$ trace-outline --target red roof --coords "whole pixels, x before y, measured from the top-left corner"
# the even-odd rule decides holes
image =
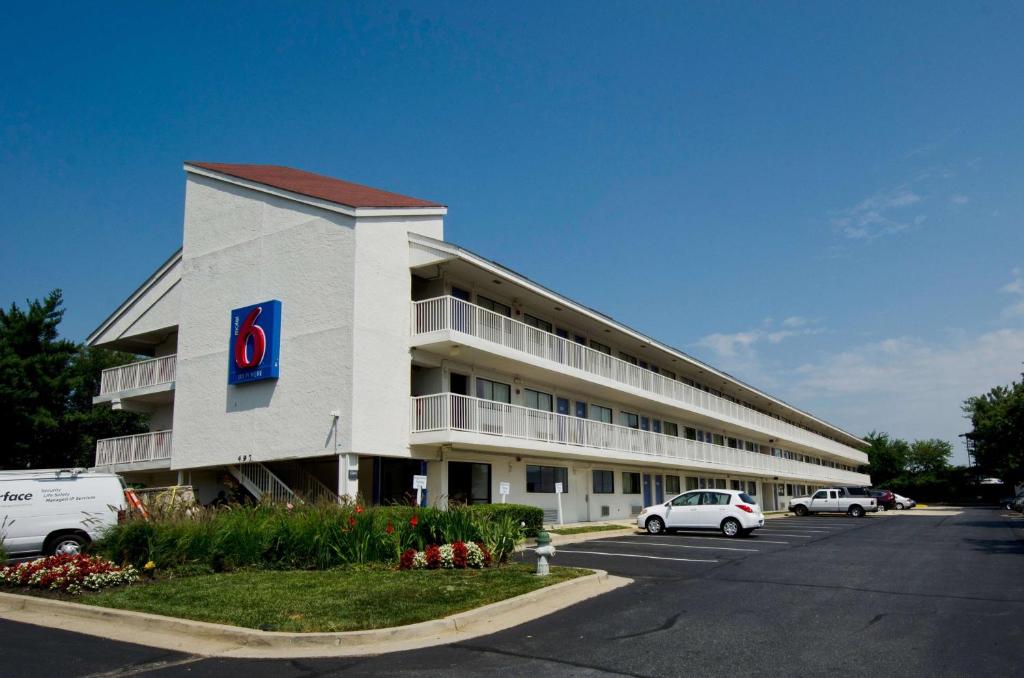
[[[439,203],[401,195],[366,186],[283,166],[269,165],[196,162],[185,162],[189,165],[303,195],[355,208],[422,208],[445,207]]]

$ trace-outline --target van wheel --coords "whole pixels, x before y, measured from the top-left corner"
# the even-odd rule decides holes
[[[665,525],[661,518],[655,516],[649,519],[646,523],[646,529],[649,534],[655,535],[663,533],[665,530]]]
[[[738,537],[742,535],[743,530],[739,522],[733,518],[729,518],[724,520],[721,526],[721,529],[724,535],[728,537]]]
[[[71,533],[61,534],[50,537],[44,549],[45,555],[75,555],[83,552],[88,543],[87,539],[79,534]]]
[[[850,507],[849,511],[849,515],[855,518],[861,518],[865,515],[865,511],[860,505],[855,505]]]

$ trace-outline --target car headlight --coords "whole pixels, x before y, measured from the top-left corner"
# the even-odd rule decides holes
[[[639,516],[643,516],[647,514],[649,511],[649,509],[647,508],[643,508],[640,513]]]

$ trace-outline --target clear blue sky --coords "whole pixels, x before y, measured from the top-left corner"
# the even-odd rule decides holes
[[[80,340],[180,244],[184,159],[285,164],[448,203],[447,237],[857,432],[880,429],[905,437],[953,437],[967,428],[958,408],[962,398],[1019,375],[1024,354],[1024,39],[1024,11],[1019,3],[531,3],[397,3],[199,3],[8,7],[0,39],[0,303],[18,302],[63,287],[67,306],[65,335]]]

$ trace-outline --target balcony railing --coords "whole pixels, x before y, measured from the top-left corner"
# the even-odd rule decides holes
[[[96,447],[96,466],[107,466],[119,464],[129,464],[170,459],[171,453],[172,430],[164,430],[155,432],[121,437],[97,440]]]
[[[631,363],[450,296],[413,302],[413,333],[417,335],[446,330],[460,332],[628,386],[676,401],[686,408],[708,414],[718,419],[730,419],[741,424],[758,428],[765,433],[802,445],[860,461],[866,461],[864,453],[841,443]]]
[[[110,395],[115,393],[173,382],[176,376],[176,354],[128,364],[103,370],[101,375],[100,396]]]
[[[847,484],[868,485],[868,476],[854,472],[733,448],[601,422],[449,393],[412,397],[411,418],[411,433],[451,430],[578,447],[630,453],[662,460],[706,463],[723,466],[723,471],[736,470],[764,475],[784,475],[789,477]]]

